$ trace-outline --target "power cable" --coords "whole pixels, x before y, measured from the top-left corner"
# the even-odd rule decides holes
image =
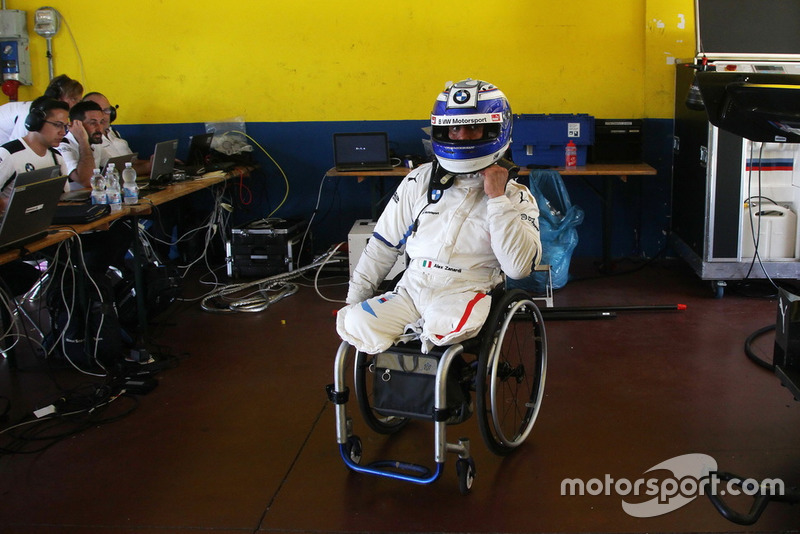
[[[744,344],[744,350],[747,357],[752,361],[761,367],[773,372],[774,372],[775,368],[774,364],[768,362],[756,355],[752,349],[752,344],[756,339],[765,334],[776,329],[775,323],[758,329],[747,337]]]

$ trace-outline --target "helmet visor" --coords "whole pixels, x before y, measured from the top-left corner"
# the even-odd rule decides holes
[[[502,122],[502,113],[487,113],[485,114],[453,115],[431,115],[433,140],[444,143],[461,143],[465,139],[458,139],[459,132],[463,127],[474,133],[480,126],[482,133],[480,137],[474,138],[470,137],[468,141],[472,143],[479,141],[493,141],[499,136]]]

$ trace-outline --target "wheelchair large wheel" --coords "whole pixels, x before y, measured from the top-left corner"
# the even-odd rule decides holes
[[[354,382],[358,406],[363,418],[368,426],[376,432],[383,434],[392,434],[403,428],[408,422],[407,418],[392,416],[385,416],[378,413],[373,409],[372,395],[373,373],[372,369],[373,357],[360,351],[356,353],[355,360]]]
[[[476,384],[478,419],[481,434],[491,452],[505,456],[521,445],[528,436],[537,418],[543,396],[546,375],[547,345],[544,325],[541,312],[523,290],[510,290],[499,297],[499,302],[495,303],[484,327],[479,357]]]

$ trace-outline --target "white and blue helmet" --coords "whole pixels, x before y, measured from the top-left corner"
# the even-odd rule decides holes
[[[438,96],[431,114],[432,133],[431,138],[433,151],[441,167],[454,174],[472,173],[488,167],[504,156],[511,142],[512,116],[510,106],[504,94],[492,84],[479,80],[467,79],[453,84],[449,83],[444,91]],[[450,140],[449,135],[449,128],[455,125],[484,124],[483,138],[477,140]]]

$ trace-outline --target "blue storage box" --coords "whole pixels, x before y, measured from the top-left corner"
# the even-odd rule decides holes
[[[577,146],[577,165],[582,166],[587,162],[588,149],[594,142],[594,117],[587,114],[520,114],[514,116],[511,148],[513,162],[520,166],[535,165],[561,167],[565,166],[565,148],[570,139]]]

